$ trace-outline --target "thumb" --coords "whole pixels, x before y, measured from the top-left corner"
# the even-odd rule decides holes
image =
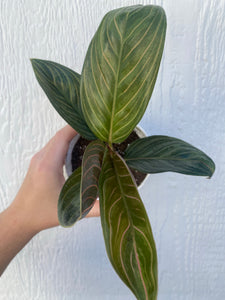
[[[44,159],[50,163],[52,167],[58,169],[63,167],[65,159],[69,146],[70,142],[77,133],[71,126],[67,125],[66,126],[58,131],[55,135],[48,143],[43,150],[44,150]]]

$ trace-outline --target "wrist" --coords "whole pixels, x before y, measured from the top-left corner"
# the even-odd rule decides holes
[[[8,207],[7,209],[0,213],[0,241],[1,239],[0,248],[0,276],[4,271],[7,267],[10,262],[17,254],[33,237],[37,232],[35,229],[30,226],[28,220],[21,209],[14,204]]]
[[[25,235],[32,237],[37,234],[40,230],[39,229],[35,224],[31,214],[21,205],[14,200],[14,202],[7,208],[5,212],[7,215],[7,217],[13,227],[14,228],[21,232]]]

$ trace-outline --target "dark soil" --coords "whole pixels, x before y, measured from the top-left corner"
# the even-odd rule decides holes
[[[78,141],[75,145],[72,152],[72,161],[71,159],[72,165],[72,172],[81,166],[83,154],[87,146],[91,141],[86,140],[82,137],[80,137]],[[128,145],[132,142],[139,138],[137,134],[133,131],[128,137],[126,140],[119,144],[113,144],[114,150],[115,150],[123,157],[124,157],[125,151]],[[130,169],[135,179],[137,186],[139,186],[147,175],[131,168]]]

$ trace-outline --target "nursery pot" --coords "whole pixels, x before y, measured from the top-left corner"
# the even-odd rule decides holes
[[[82,137],[78,134],[71,140],[68,150],[65,162],[66,175],[69,177],[73,172],[74,170],[80,166],[85,148],[91,141],[88,141]],[[118,144],[114,144],[114,147],[117,152],[122,156],[123,156],[123,152],[126,148],[128,144],[139,138],[147,137],[145,133],[141,127],[137,126],[126,140],[122,143]],[[139,188],[142,186],[147,177],[147,174],[142,173],[138,171],[131,169],[130,169],[133,174],[134,177],[138,187]]]

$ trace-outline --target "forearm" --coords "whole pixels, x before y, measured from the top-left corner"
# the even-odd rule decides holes
[[[29,219],[21,209],[13,205],[12,205],[0,214],[0,229],[1,227],[0,234],[0,277],[10,262],[16,255],[32,238],[37,232],[36,230],[32,229],[29,223]]]
[[[27,174],[19,191],[10,207],[0,214],[0,277],[10,262],[23,247],[31,240],[34,235],[43,230],[59,225],[57,210],[57,205],[60,192],[65,182],[63,174],[63,167],[65,159],[71,139],[76,135],[76,131],[68,125],[62,129],[38,152],[32,157]],[[99,216],[99,200],[96,203],[88,215],[88,217]]]

